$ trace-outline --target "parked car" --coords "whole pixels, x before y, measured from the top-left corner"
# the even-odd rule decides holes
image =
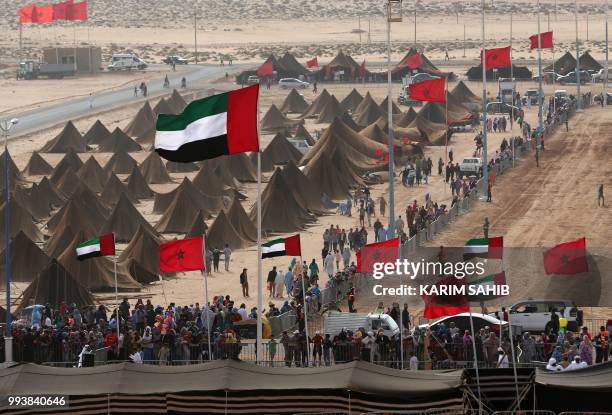
[[[606,78],[605,74],[606,72],[605,68],[603,68],[591,76],[591,78],[593,83],[603,82]],[[610,72],[608,72],[607,75],[607,79],[608,81],[612,80],[612,76],[610,76]]]
[[[560,317],[565,317],[568,322],[568,330],[573,331],[577,331],[583,322],[583,312],[579,310],[574,302],[569,300],[541,299],[530,299],[513,304],[509,309],[510,319],[513,325],[515,324],[521,326],[524,331],[537,332],[548,332],[551,326],[551,313],[554,308]]]
[[[418,73],[411,77],[411,83],[416,83],[421,82],[426,80],[430,80],[439,79],[439,77],[426,73]]]
[[[607,105],[611,105],[612,103],[612,93],[608,92],[606,94],[607,100],[606,98],[606,103]],[[601,102],[602,96],[598,94],[594,96],[594,100],[596,103],[600,103]]]
[[[142,70],[146,69],[148,65],[141,59],[137,55],[130,53],[124,54],[113,54],[110,63],[107,68],[109,71],[128,70],[134,70],[132,69]]]
[[[260,80],[258,76],[252,75],[247,78],[247,84],[250,85],[259,84],[260,82]]]
[[[534,88],[532,89],[528,89],[526,90],[524,96],[523,94],[522,101],[523,105],[537,105],[538,103],[539,90]]]
[[[487,105],[487,112],[491,114],[511,114],[514,108],[514,114],[518,114],[519,108],[503,102],[495,101],[497,102],[489,102]]]
[[[430,324],[423,324],[419,325],[419,329],[423,330],[429,328],[433,331],[437,330],[438,326],[442,323],[444,323],[447,329],[452,321],[458,329],[460,333],[464,333],[466,329],[471,332],[470,313],[461,313],[454,315],[444,317]],[[506,333],[509,327],[508,322],[500,320],[493,316],[479,313],[472,313],[472,318],[475,332],[488,326],[494,332],[499,333],[501,327]],[[512,320],[512,330],[514,334],[519,334],[521,331],[521,327]]]
[[[307,142],[305,139],[295,138],[289,138],[288,141],[299,151],[303,154],[307,154],[311,147]]]
[[[176,55],[171,55],[166,57],[163,61],[166,64],[170,65],[174,63],[176,65],[185,65],[189,63],[190,62],[186,59]]]
[[[570,83],[577,83],[577,75],[575,70],[563,76],[561,76],[557,79],[558,83],[562,84],[562,85]],[[585,70],[580,70],[580,85],[590,83],[591,79],[591,74]]]
[[[389,315],[380,313],[355,313],[331,311],[326,316],[324,322],[324,334],[330,334],[332,338],[338,334],[344,329],[353,331],[354,332],[361,328],[365,329],[366,332],[371,331],[376,332],[380,329],[384,330],[384,334],[390,337],[399,334],[400,330],[396,322]]]
[[[294,88],[305,89],[309,87],[310,83],[303,81],[300,80],[296,78],[283,78],[279,80],[278,84],[280,88],[285,89]]]
[[[460,164],[460,173],[467,176],[474,175],[480,175],[482,172],[483,164],[481,159],[477,157],[465,157]]]

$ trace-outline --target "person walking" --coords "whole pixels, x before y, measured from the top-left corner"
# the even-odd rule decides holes
[[[487,239],[488,239],[489,230],[490,224],[488,217],[485,217],[484,223],[483,226],[483,230],[484,238]]]
[[[243,270],[241,274],[240,275],[240,282],[242,290],[243,297],[248,298],[249,298],[249,294],[248,287],[249,289],[248,283],[247,268],[243,268]]]
[[[492,185],[490,181],[488,182],[487,191],[487,202],[492,202]]]
[[[605,206],[604,189],[604,185],[602,184],[601,183],[598,187],[598,206],[606,207]]]
[[[221,252],[219,249],[215,248],[212,250],[213,268],[214,272],[218,272],[219,270],[219,265]]]
[[[225,247],[223,251],[224,257],[224,259],[225,271],[229,271],[229,266],[232,252],[228,244],[225,244]]]
[[[276,265],[275,267],[274,265],[272,269],[268,274],[267,281],[269,296],[270,297],[272,298],[276,296],[276,287],[275,282],[277,275]]]

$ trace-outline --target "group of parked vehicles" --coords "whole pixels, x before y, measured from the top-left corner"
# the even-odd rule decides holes
[[[612,76],[607,72],[605,68],[603,68],[598,71],[590,70],[579,70],[580,84],[595,83],[600,83],[604,81],[607,74],[608,82],[612,80]],[[563,75],[561,75],[552,71],[545,71],[542,75],[544,83],[553,83],[553,81],[562,85],[567,84],[575,84],[577,81],[578,71],[573,71]],[[539,81],[539,75],[536,75],[531,78],[535,81]]]

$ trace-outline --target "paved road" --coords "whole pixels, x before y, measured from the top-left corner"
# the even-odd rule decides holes
[[[109,108],[122,104],[127,104],[134,102],[142,101],[142,96],[134,97],[133,85],[116,90],[94,94],[92,100],[93,108],[90,108],[90,97],[84,97],[17,114],[13,114],[11,118],[18,118],[19,122],[11,131],[11,137],[15,138],[19,136],[54,124]],[[230,69],[234,69],[241,66],[237,65],[230,67],[220,67],[216,65],[194,65],[185,72],[177,73],[169,77],[171,88],[179,88],[182,76],[186,77],[188,87],[197,84],[214,79],[222,75]],[[148,94],[151,95],[168,90],[163,88],[163,77],[147,81]]]

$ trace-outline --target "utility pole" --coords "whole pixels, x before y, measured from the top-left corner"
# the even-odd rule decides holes
[[[576,73],[576,107],[577,107],[576,112],[582,112],[582,99],[580,89],[580,64],[579,59],[580,55],[579,48],[579,43],[578,20],[578,9],[577,0],[574,0],[575,18],[575,29],[576,41],[575,39],[576,47],[576,65],[575,69]]]
[[[359,39],[360,47],[362,44],[362,40],[361,23],[361,19],[359,15],[358,18],[358,25]]]
[[[195,60],[195,64],[198,64],[198,57],[197,38],[197,3],[196,1],[196,6],[194,10],[194,50]]]
[[[609,13],[608,6],[608,0],[606,0],[605,5],[605,53],[604,78],[603,82],[604,86],[604,95],[603,97],[604,105],[609,105],[607,104],[608,98],[607,100],[608,68],[609,64],[608,55],[608,11]]]
[[[586,15],[586,40],[588,43],[589,39],[589,14],[587,10]]]
[[[414,13],[414,46],[416,50],[417,42],[417,12],[418,0],[415,0]]]
[[[463,56],[461,57],[465,58],[466,56],[466,25],[464,22],[463,27]]]

